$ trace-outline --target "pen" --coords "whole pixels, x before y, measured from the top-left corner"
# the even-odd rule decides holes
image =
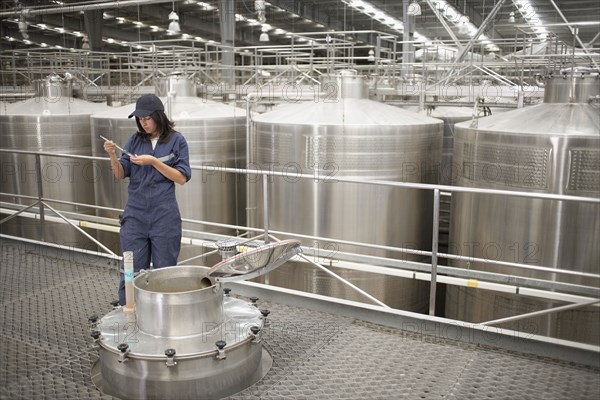
[[[126,150],[115,144],[115,147],[121,151],[123,153],[131,157],[135,157],[136,156],[132,154]],[[101,138],[106,141],[110,141],[111,140],[101,135],[99,135],[100,137]]]

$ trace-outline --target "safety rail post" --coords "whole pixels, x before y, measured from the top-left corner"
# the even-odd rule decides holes
[[[436,188],[434,191],[433,218],[432,239],[432,248],[431,267],[430,290],[429,311],[429,315],[433,316],[435,315],[436,297],[437,270],[438,248],[438,241],[440,198],[440,190]]]
[[[268,175],[263,173],[262,175],[263,179],[263,214],[264,236],[264,243],[267,244],[269,243],[269,229],[268,206]]]
[[[38,196],[38,201],[40,217],[40,224],[41,240],[45,242],[45,235],[44,231],[45,225],[45,219],[43,199],[42,175],[41,170],[41,156],[38,154],[35,155],[36,169],[36,173]]]

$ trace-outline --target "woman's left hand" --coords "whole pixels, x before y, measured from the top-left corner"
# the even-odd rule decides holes
[[[153,156],[149,155],[142,155],[138,156],[131,156],[130,158],[131,162],[132,162],[137,165],[154,165],[157,159]]]

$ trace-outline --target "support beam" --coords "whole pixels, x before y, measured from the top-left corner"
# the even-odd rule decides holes
[[[554,0],[549,0],[565,23],[568,25],[569,29],[583,50],[590,59],[594,66],[597,71],[599,69],[598,65],[592,56],[588,51],[587,46],[583,43],[579,37],[577,29],[573,28],[569,23],[569,22],[561,11],[557,4],[556,4]]]
[[[446,22],[444,18],[440,13],[436,6],[435,5],[431,0],[425,0],[428,5],[431,9],[450,37],[451,37],[458,49],[462,48],[460,41],[456,36],[450,27]]]
[[[486,28],[489,23],[493,21],[496,15],[506,0],[499,0],[483,22],[479,27],[479,28],[475,34],[468,43],[465,47],[461,48],[456,58],[456,62],[462,62],[462,61],[467,53],[471,48],[474,42],[476,41]]]
[[[103,32],[103,20],[102,16],[103,12],[102,10],[89,10],[84,13],[85,30],[88,37],[89,43],[91,50],[96,51],[102,51],[103,43],[102,38]]]

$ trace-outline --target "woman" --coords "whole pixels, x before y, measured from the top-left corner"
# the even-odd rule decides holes
[[[174,130],[174,125],[164,113],[164,105],[156,95],[147,94],[140,97],[136,103],[136,109],[128,118],[135,117],[138,130],[128,141],[125,146],[126,152],[118,159],[115,151],[116,145],[111,141],[104,141],[104,149],[109,155],[113,174],[118,179],[129,177],[128,198],[121,223],[120,239],[122,252],[132,251],[134,255],[134,270],[148,269],[152,263],[153,268],[157,268],[176,265],[180,250],[182,230],[181,218],[175,195],[175,182],[183,186],[191,177],[188,146],[182,134]],[[119,291],[119,304],[125,305],[124,275],[121,271]]]

